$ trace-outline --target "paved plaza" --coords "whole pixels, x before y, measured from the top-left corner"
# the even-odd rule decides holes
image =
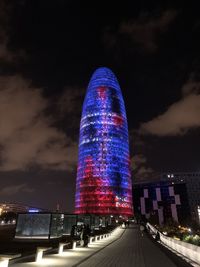
[[[112,236],[102,240],[90,244],[88,248],[78,248],[74,250],[66,250],[62,255],[54,254],[45,255],[42,260],[38,263],[32,262],[20,263],[16,263],[11,266],[20,267],[28,267],[33,266],[37,267],[41,266],[56,267],[66,267],[70,266],[89,267],[128,267],[132,266],[139,267],[166,267],[185,266],[189,266],[186,262],[182,265],[172,261],[170,257],[153,241],[145,234],[142,236],[139,230],[138,226],[134,226],[124,230],[119,228],[112,234]]]

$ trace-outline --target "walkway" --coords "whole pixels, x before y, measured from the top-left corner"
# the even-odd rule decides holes
[[[75,250],[66,250],[61,256],[57,254],[46,255],[40,263],[35,263],[31,262],[27,263],[20,263],[14,264],[11,266],[22,267],[28,267],[33,266],[37,267],[41,266],[56,267],[102,267],[132,267],[130,266],[139,267],[169,267],[182,266],[173,263],[169,257],[153,242],[145,235],[141,236],[140,232],[137,226],[130,228],[125,230],[121,229],[116,230],[112,237],[95,242],[89,245],[89,248],[78,248]]]
[[[142,236],[141,235],[137,227],[134,228],[126,229],[121,238],[116,241],[107,247],[78,266],[81,267],[100,267],[104,266],[115,267],[128,267],[132,266],[139,267],[175,267],[176,265],[149,239],[146,235]]]

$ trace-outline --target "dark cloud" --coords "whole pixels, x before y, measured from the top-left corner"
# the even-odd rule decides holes
[[[131,159],[131,168],[133,176],[133,182],[145,181],[157,178],[158,175],[156,173],[152,168],[148,166],[148,164],[147,160],[145,156],[141,154],[135,154]]]
[[[20,76],[7,76],[5,77],[0,77],[0,131],[1,161],[0,170],[6,171],[17,170],[23,170],[35,165],[38,165],[42,168],[71,170],[75,167],[77,155],[77,144],[72,141],[70,137],[67,137],[65,133],[54,126],[54,120],[52,116],[51,117],[46,115],[45,111],[48,107],[49,101],[42,96],[42,90],[32,86],[30,81],[26,80]]]
[[[176,16],[177,13],[173,10],[168,10],[164,12],[158,17],[153,17],[153,18],[147,14],[141,14],[137,20],[133,21],[128,21],[121,24],[119,29],[119,33],[125,34],[129,36],[132,41],[139,45],[145,50],[149,52],[154,52],[156,51],[158,47],[157,42],[157,38],[158,34],[165,32],[169,26]]]
[[[112,47],[117,46],[121,39],[128,38],[134,46],[134,48],[138,48],[150,53],[152,53],[156,51],[158,47],[157,39],[159,35],[167,31],[173,21],[177,15],[177,12],[174,10],[167,10],[158,16],[153,16],[148,13],[141,13],[137,19],[132,19],[121,22],[116,32],[109,27],[108,27],[105,32],[104,38],[104,42],[108,47]]]
[[[183,87],[182,90],[184,97],[177,102],[172,104],[164,113],[155,118],[150,121],[141,124],[140,129],[142,133],[151,134],[159,136],[172,136],[183,135],[187,133],[191,129],[200,128],[200,94],[198,94],[200,86],[199,82],[188,81]]]
[[[147,157],[145,156],[146,152],[147,145],[142,135],[140,135],[138,131],[133,129],[134,130],[130,130],[129,134],[130,138],[130,148],[132,157],[131,158],[131,167],[132,179],[134,183],[136,182],[154,179],[156,175],[154,170],[149,166],[149,163]]]
[[[146,161],[146,158],[141,154],[136,155],[138,154],[134,155],[131,159],[131,169],[134,170],[138,169],[138,167],[142,164],[146,163],[147,159]]]
[[[6,39],[5,41],[4,39],[0,45],[0,60],[4,60],[8,62],[12,61],[13,57],[12,53],[7,49]]]
[[[130,129],[129,132],[129,139],[131,152],[133,149],[135,152],[135,148],[137,148],[137,153],[135,154],[140,154],[140,150],[144,147],[145,143],[143,139],[143,138],[142,134],[141,136],[138,130],[136,129]]]
[[[197,95],[200,94],[200,82],[194,78],[196,78],[196,73],[192,73],[190,76],[190,77],[187,83],[183,85],[182,89],[182,93],[183,97],[187,96],[188,95],[193,94]]]
[[[6,5],[5,1],[0,1],[0,60],[4,60],[5,59],[9,61],[12,59],[12,55],[11,54],[8,50],[7,46],[8,38],[7,34],[8,28],[8,19],[9,9],[8,5]]]
[[[150,159],[151,154],[149,154],[149,151],[152,151],[152,148],[145,136],[140,134],[140,131],[133,129],[129,131],[130,141],[130,145],[131,165],[131,170],[133,183],[136,183],[142,181],[147,181],[159,179],[160,174],[159,173],[152,165],[151,158]]]
[[[13,12],[13,6],[11,1],[1,0],[0,1],[0,63],[14,64],[18,64],[18,61],[23,59],[24,60],[27,56],[27,55],[24,50],[20,49],[15,50],[15,51],[11,49],[10,42],[10,23]],[[19,3],[17,4],[20,4],[20,0]]]
[[[153,180],[158,177],[157,176],[156,174],[155,176],[155,172],[152,168],[144,166],[140,166],[137,170],[135,174],[135,180],[134,180],[135,182],[144,181],[151,180],[151,179]]]
[[[78,147],[78,140],[79,128],[81,116],[83,102],[84,100],[85,90],[82,88],[71,86],[70,88],[69,86],[64,88],[63,93],[59,95],[57,103],[56,102],[57,119],[60,119],[62,125],[65,125],[64,128],[65,131],[70,132],[72,139],[76,142]]]
[[[58,104],[57,102],[60,116],[66,116],[66,114],[70,114],[74,116],[78,115],[76,114],[80,115],[82,108],[82,101],[83,97],[85,94],[85,89],[76,87],[65,87],[64,90],[63,94],[59,97]],[[79,118],[80,120],[80,117]]]
[[[0,195],[5,197],[6,196],[12,196],[16,194],[25,193],[33,193],[34,191],[33,187],[30,187],[25,183],[21,184],[18,184],[10,186],[6,186],[1,189],[0,191]]]

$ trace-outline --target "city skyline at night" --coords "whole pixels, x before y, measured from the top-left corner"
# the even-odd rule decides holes
[[[127,1],[126,5],[112,1],[97,5],[95,2],[71,1],[22,0],[18,1],[0,0],[0,198],[0,202],[20,203],[52,210],[59,206],[61,211],[74,212],[80,120],[85,93],[91,74],[96,68],[107,66],[119,79],[125,105],[128,125],[131,173],[134,182],[153,181],[160,178],[162,173],[200,172],[199,160],[200,156],[200,103],[200,37],[199,9],[195,3],[179,3],[172,1],[147,1],[134,3]]]

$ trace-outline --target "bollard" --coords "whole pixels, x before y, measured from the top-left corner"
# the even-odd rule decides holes
[[[20,255],[22,254],[7,254],[9,255],[5,254],[0,254],[0,267],[8,267],[9,263],[9,260],[14,259],[22,256]]]
[[[89,243],[90,245],[93,241],[92,242],[93,237],[90,237],[89,239]]]
[[[9,259],[3,259],[1,260],[0,261],[0,266],[4,267],[8,267],[9,261]]]
[[[44,251],[47,251],[53,248],[51,247],[37,247],[35,260],[36,262],[40,262],[42,259]]]
[[[59,245],[58,249],[58,253],[60,256],[63,252],[64,246],[71,244],[68,242],[69,243],[64,242],[60,242]]]
[[[73,244],[72,249],[76,249],[76,241],[73,241]]]
[[[39,250],[37,249],[35,261],[38,262],[42,260],[43,255],[43,251],[41,250]]]
[[[63,249],[64,245],[60,244],[59,243],[58,253],[59,255],[63,253]]]

